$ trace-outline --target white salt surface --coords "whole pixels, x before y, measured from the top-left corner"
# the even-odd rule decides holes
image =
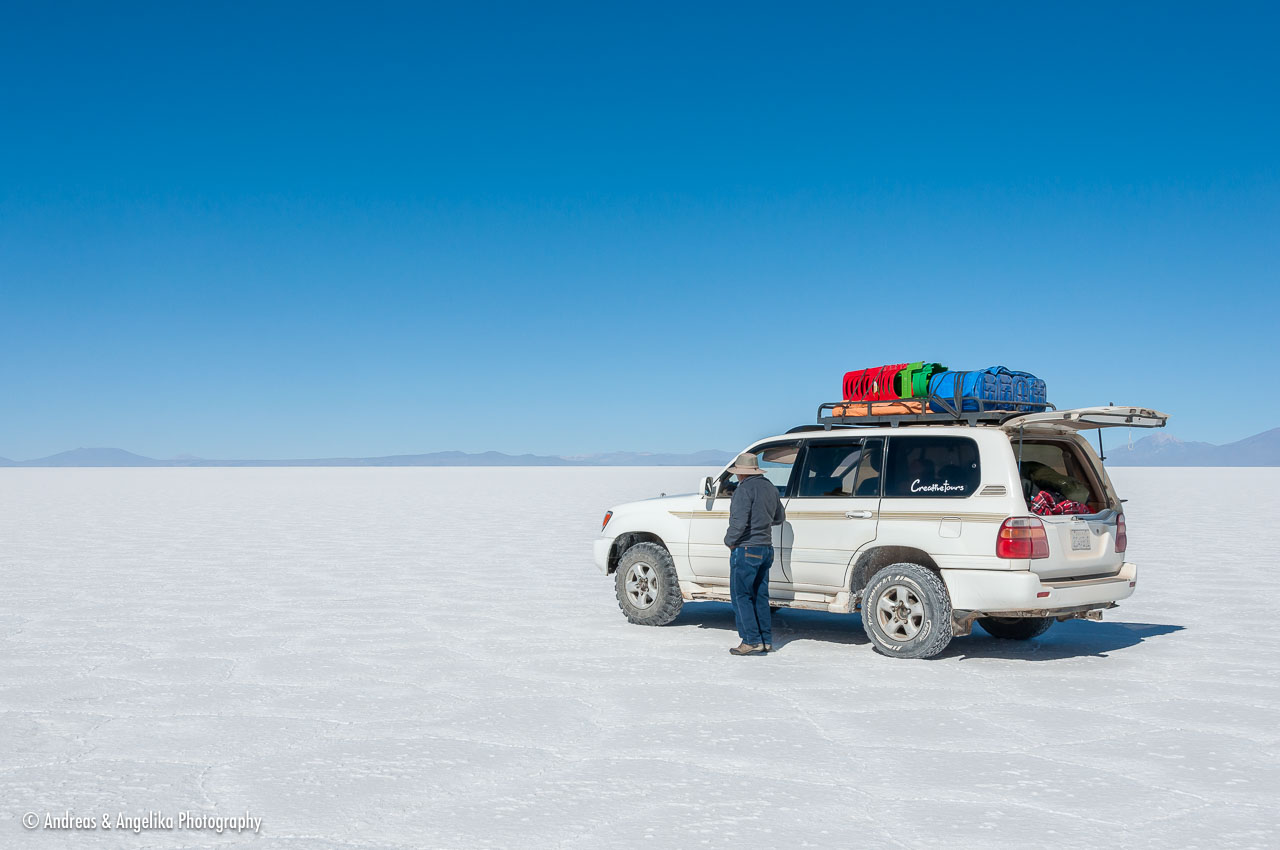
[[[732,615],[725,604],[690,604],[672,627],[629,626],[589,554],[604,509],[623,500],[688,490],[702,469],[6,469],[0,480],[0,847],[186,848],[240,845],[280,848],[558,847],[1276,847],[1280,722],[1277,493],[1260,470],[1115,470],[1130,521],[1130,557],[1141,565],[1138,593],[1100,623],[1061,623],[1032,644],[1000,643],[975,630],[933,661],[902,662],[872,653],[856,616],[779,612],[774,656],[733,659]],[[23,829],[24,812],[88,815],[199,813],[262,818],[257,833]]]

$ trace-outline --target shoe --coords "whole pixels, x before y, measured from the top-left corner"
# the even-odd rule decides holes
[[[764,650],[767,654],[773,651],[773,648],[771,644],[766,643],[765,645],[764,643]]]
[[[729,650],[732,655],[742,656],[761,655],[765,654],[765,647],[763,644],[755,645],[750,645],[742,642],[740,645]]]

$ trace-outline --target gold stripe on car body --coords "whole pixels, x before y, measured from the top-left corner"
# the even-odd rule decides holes
[[[1009,514],[979,513],[960,513],[882,511],[874,514],[870,518],[888,521],[924,521],[933,522],[949,519],[983,523],[1000,523],[1008,518]],[[808,520],[843,520],[848,518],[844,511],[787,511],[787,519]],[[680,519],[728,519],[730,515],[728,511],[669,511],[670,515]]]
[[[919,512],[882,511],[879,515],[880,519],[888,521],[926,521],[933,522],[945,519],[954,519],[971,522],[984,523],[1002,523],[1010,515],[989,513],[931,512],[927,513]]]

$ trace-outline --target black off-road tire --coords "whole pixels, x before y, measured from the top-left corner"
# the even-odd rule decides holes
[[[631,623],[653,626],[666,625],[676,618],[684,605],[674,564],[668,551],[661,545],[654,543],[639,543],[626,550],[619,560],[615,575],[616,596],[620,608]],[[635,579],[640,589],[627,587],[630,579]],[[653,600],[647,605],[641,604],[649,598]]]
[[[928,658],[938,654],[950,643],[952,636],[952,605],[946,588],[938,574],[920,565],[912,563],[897,563],[882,568],[872,576],[862,596],[861,611],[864,630],[879,653],[900,658]]]
[[[1054,624],[1055,619],[1051,617],[1006,618],[998,617],[982,617],[977,621],[992,637],[1010,640],[1028,640],[1038,637],[1048,630]]]

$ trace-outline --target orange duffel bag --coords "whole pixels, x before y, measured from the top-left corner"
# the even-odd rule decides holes
[[[831,411],[832,416],[845,417],[919,414],[923,413],[923,400],[906,399],[893,401],[855,401],[835,406]]]

